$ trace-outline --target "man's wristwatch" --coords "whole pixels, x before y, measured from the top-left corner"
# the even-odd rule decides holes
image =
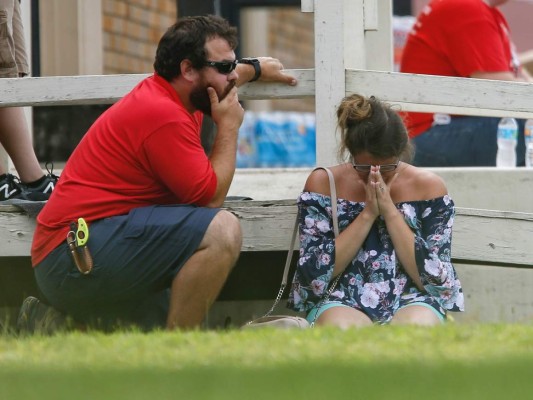
[[[261,75],[261,68],[259,60],[256,58],[240,58],[239,63],[252,65],[254,67],[255,73],[254,77],[248,82],[253,82],[259,79]]]

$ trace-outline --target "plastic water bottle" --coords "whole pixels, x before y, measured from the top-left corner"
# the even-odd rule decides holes
[[[525,124],[524,134],[525,140],[526,149],[525,158],[525,165],[529,168],[533,168],[533,119],[528,119]]]
[[[517,121],[513,118],[505,117],[500,120],[498,125],[497,136],[497,143],[498,147],[496,161],[496,167],[516,167],[516,149],[518,134],[518,126]]]

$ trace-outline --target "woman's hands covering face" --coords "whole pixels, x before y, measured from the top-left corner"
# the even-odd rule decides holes
[[[397,176],[397,173],[394,174],[388,183],[385,182],[378,166],[372,166],[365,185],[366,195],[366,207],[375,218],[380,215],[386,217],[388,212],[395,211],[395,207],[390,195],[390,188]]]

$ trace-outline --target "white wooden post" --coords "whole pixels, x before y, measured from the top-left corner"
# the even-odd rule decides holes
[[[315,35],[315,88],[317,151],[317,165],[330,165],[336,162],[337,141],[336,128],[336,108],[346,92],[345,87],[345,71],[348,66],[352,68],[365,68],[364,31],[364,0],[315,0],[313,8],[315,15],[314,21]],[[310,9],[308,1],[304,5],[306,10]]]
[[[314,12],[314,0],[301,0],[301,11],[304,12]]]
[[[302,12],[314,12],[315,44],[315,85],[317,165],[330,165],[336,163],[336,152],[338,145],[338,137],[336,129],[336,110],[341,100],[346,94],[346,69],[376,69],[388,71],[392,70],[392,0],[301,0]]]
[[[365,46],[366,64],[365,69],[371,70],[388,71],[393,71],[393,43],[392,20],[393,15],[392,6],[392,0],[365,0]]]

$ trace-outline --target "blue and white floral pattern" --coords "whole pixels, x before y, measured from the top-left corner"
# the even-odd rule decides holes
[[[362,311],[377,323],[388,323],[399,308],[414,302],[425,302],[443,313],[447,311],[464,311],[464,299],[461,285],[451,261],[451,249],[452,229],[455,213],[454,202],[447,195],[430,200],[403,202],[396,204],[415,236],[415,256],[419,273],[425,290],[419,290],[396,258],[392,242],[383,219],[379,217],[374,223],[364,243],[354,259],[346,268],[335,291],[330,296],[329,301],[338,301]],[[296,311],[309,312],[322,298],[327,289],[335,263],[335,240],[332,226],[331,203],[329,196],[311,192],[303,192],[298,199],[300,214],[300,253],[289,299],[288,306]],[[339,231],[343,231],[364,209],[365,203],[338,199]]]

